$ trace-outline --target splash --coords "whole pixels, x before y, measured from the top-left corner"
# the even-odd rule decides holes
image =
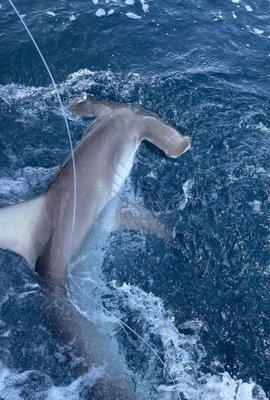
[[[151,392],[151,399],[174,400],[176,393],[181,393],[188,400],[268,400],[263,390],[252,381],[246,382],[240,379],[235,379],[226,371],[216,375],[206,374],[201,371],[202,361],[206,354],[204,349],[200,343],[199,335],[202,324],[199,320],[188,321],[176,328],[173,314],[165,308],[163,300],[151,293],[147,293],[136,286],[127,284],[119,286],[114,282],[110,285],[116,290],[117,296],[121,296],[121,300],[126,308],[124,312],[126,316],[131,314],[138,325],[142,327],[143,332],[153,346],[159,344],[156,349],[164,359],[166,366],[174,380],[176,384],[165,384],[159,383],[156,388],[156,393]],[[158,374],[157,372],[158,368],[155,364],[155,360],[149,354],[148,367],[146,374],[144,366],[144,377],[145,381],[156,382]],[[190,334],[181,333],[188,330]],[[162,371],[165,375],[167,371]]]
[[[93,387],[98,379],[102,377],[104,368],[101,366],[97,366],[90,369],[89,372],[71,382],[71,384],[66,386],[59,386],[54,384],[52,380],[48,375],[39,373],[34,370],[30,370],[20,373],[14,371],[6,367],[2,364],[0,364],[0,396],[6,400],[22,400],[26,399],[25,394],[27,386],[29,385],[27,392],[31,394],[32,399],[42,399],[46,398],[46,400],[63,400],[67,399],[72,400],[80,400],[82,392],[85,387],[89,388]],[[39,381],[40,385],[37,387],[31,388],[30,382],[35,380]]]

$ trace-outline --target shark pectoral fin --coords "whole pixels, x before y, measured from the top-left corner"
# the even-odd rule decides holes
[[[126,229],[130,229],[141,232],[148,235],[153,235],[159,238],[166,240],[171,240],[173,237],[173,231],[164,223],[159,220],[154,216],[152,212],[139,205],[130,202],[125,200],[120,203],[116,212],[116,222],[117,226]]]
[[[94,117],[92,118],[98,117],[101,113],[110,111],[120,107],[122,106],[119,104],[107,101],[99,101],[94,99],[90,96],[84,93],[83,97],[78,100],[76,100],[70,104],[68,108],[71,113],[76,115],[88,117]]]
[[[155,116],[150,115],[146,115],[142,117],[143,129],[143,139],[148,140],[160,149],[164,151],[167,156],[174,158],[178,157],[185,152],[190,149],[191,145],[190,138],[180,133],[176,129],[162,121],[161,119]]]

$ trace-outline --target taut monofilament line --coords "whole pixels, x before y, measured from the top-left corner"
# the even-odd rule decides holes
[[[56,83],[49,67],[37,43],[25,22],[22,16],[14,4],[12,0],[8,0],[10,4],[20,20],[23,25],[35,47],[45,67],[53,85],[56,95],[60,105],[61,112],[63,116],[66,128],[68,135],[69,145],[71,153],[72,162],[73,178],[73,206],[72,223],[70,239],[68,254],[68,264],[70,264],[72,253],[72,243],[75,226],[76,210],[77,189],[76,182],[76,167],[74,154],[74,150],[72,141],[71,134],[67,118],[65,109],[59,92]]]
[[[76,166],[74,154],[74,149],[72,141],[71,132],[69,126],[65,109],[59,92],[56,83],[49,67],[37,43],[28,27],[25,22],[22,16],[14,4],[12,0],[8,0],[8,1],[22,24],[35,47],[45,67],[50,78],[57,97],[64,120],[68,136],[69,144],[71,153],[73,176],[73,206],[72,223],[70,239],[69,243],[68,256],[68,267],[69,267],[71,262],[72,254],[72,243],[74,234],[76,217],[76,204],[77,196],[76,173]],[[163,367],[165,371],[171,379],[175,386],[178,386],[164,362],[155,349],[134,330],[127,324],[98,302],[82,290],[69,272],[69,277],[72,282],[82,295],[86,297],[105,312],[112,316],[115,320],[123,329],[126,328],[138,338],[143,343],[144,343],[159,361]],[[179,400],[183,400],[183,397],[178,393]],[[71,270],[68,268],[68,272]]]

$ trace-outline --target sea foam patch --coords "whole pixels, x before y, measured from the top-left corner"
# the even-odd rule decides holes
[[[101,17],[106,15],[106,11],[102,8],[99,8],[95,13],[97,17]]]
[[[256,28],[254,28],[250,31],[253,33],[260,36],[263,35],[264,31],[264,30]]]
[[[131,12],[127,12],[129,13],[126,13],[126,16],[131,19],[141,19],[141,16],[137,14]]]
[[[149,12],[150,8],[148,0],[92,0],[93,5],[97,7],[94,11],[97,17],[109,16],[116,12],[123,14],[132,19],[141,19],[143,15]],[[138,12],[138,6],[140,6],[141,12]],[[111,11],[113,8],[113,12]]]
[[[138,73],[131,73],[124,76],[121,74],[113,73],[109,70],[101,72],[92,71],[88,69],[81,69],[76,72],[69,75],[65,81],[57,85],[58,90],[64,101],[68,105],[70,101],[76,95],[81,95],[82,92],[91,92],[91,89],[101,82],[104,87],[104,95],[113,90],[119,93],[123,101],[127,101],[131,96],[135,86],[143,79]],[[6,85],[0,85],[0,99],[4,101],[10,107],[16,107],[17,113],[26,123],[33,118],[38,115],[38,112],[51,112],[58,115],[62,115],[56,95],[53,86],[41,87],[26,86],[18,84],[8,84]],[[68,119],[73,120],[80,121],[81,119],[71,114],[67,111],[67,115]]]
[[[151,398],[159,400],[173,400],[182,396],[188,400],[195,400],[199,399],[210,400],[268,400],[263,390],[251,380],[247,382],[240,379],[235,379],[226,371],[217,375],[206,374],[201,371],[201,364],[202,360],[205,356],[205,351],[201,345],[199,335],[202,324],[200,321],[188,321],[178,328],[176,328],[173,314],[165,307],[163,301],[158,297],[150,293],[146,293],[135,285],[124,284],[119,287],[114,281],[112,285],[122,296],[122,300],[129,310],[135,313],[138,325],[143,328],[143,339],[149,342],[156,353],[155,354],[148,349],[150,367],[146,370],[145,379],[149,381],[156,382],[156,375],[158,367],[163,369],[163,373],[171,384],[159,384],[157,392]],[[156,354],[161,355],[164,361],[164,366],[160,366],[160,360],[157,359]],[[185,334],[181,333],[182,328],[184,330],[189,329],[192,334]],[[145,348],[143,344],[136,349],[145,352]],[[157,343],[162,343],[161,348],[157,347]]]
[[[69,385],[63,386],[54,385],[53,381],[46,373],[39,373],[34,370],[30,370],[23,372],[17,372],[7,367],[1,363],[0,366],[0,397],[6,400],[24,400],[26,395],[25,390],[25,385],[30,382],[39,380],[42,384],[32,393],[31,398],[33,400],[43,399],[50,400],[82,400],[82,391],[95,385],[96,381],[103,376],[104,366],[93,366],[87,373],[72,381]]]

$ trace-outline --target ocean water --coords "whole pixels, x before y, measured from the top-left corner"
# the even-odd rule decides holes
[[[177,160],[168,159],[150,144],[143,144],[137,154],[134,167],[121,196],[146,207],[174,230],[175,238],[168,242],[130,230],[108,229],[110,222],[107,216],[93,234],[84,252],[72,267],[83,294],[71,289],[73,300],[90,320],[101,324],[114,339],[115,347],[124,357],[136,388],[135,398],[159,400],[264,400],[270,397],[270,342],[269,192],[269,109],[270,13],[268,0],[181,1],[176,0],[38,1],[22,0],[16,4],[36,39],[53,73],[65,105],[85,91],[101,99],[137,104],[153,111],[191,137],[192,149]],[[39,57],[8,2],[0,1],[0,181],[1,207],[42,193],[69,152],[68,138],[54,90]],[[42,312],[47,306],[38,277],[31,272],[23,258],[11,253],[0,251],[0,399],[95,400],[94,387],[103,372],[103,365],[92,365],[87,372],[79,373],[76,359],[67,358],[62,344],[57,343],[42,321]],[[90,120],[69,116],[73,142],[78,142]],[[117,317],[129,325],[141,338],[118,326]],[[107,308],[110,313],[97,306],[97,302]]]

